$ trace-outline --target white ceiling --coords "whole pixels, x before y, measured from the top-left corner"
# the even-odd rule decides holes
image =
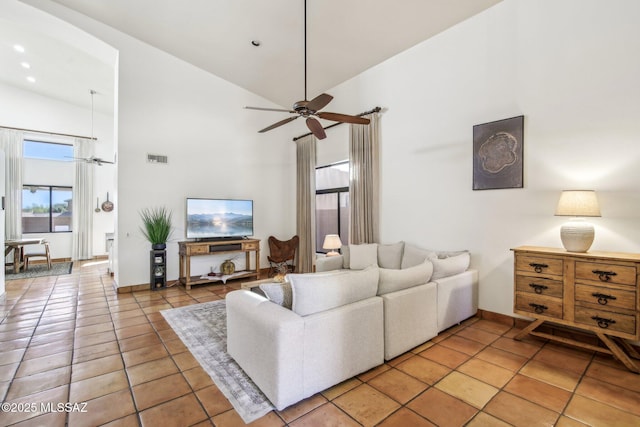
[[[286,108],[304,97],[304,0],[90,0],[52,0],[102,22],[229,81]],[[357,75],[367,69],[470,17],[502,0],[370,0],[366,2],[354,0],[307,0],[308,94],[309,99]],[[67,85],[55,82],[64,74],[68,82],[83,66],[82,52],[73,52],[61,46],[54,46],[41,39],[43,47],[34,55],[42,55],[41,59],[52,79],[40,77],[42,91],[67,90]],[[24,71],[14,76],[3,67],[0,79],[24,86]],[[22,30],[0,22],[0,40],[7,40],[10,32]],[[85,65],[91,72],[95,72],[95,59],[87,58]],[[251,45],[252,39],[260,42],[259,48]],[[69,70],[77,65],[78,71]]]

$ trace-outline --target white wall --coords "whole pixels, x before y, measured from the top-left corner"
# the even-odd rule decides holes
[[[173,241],[168,244],[168,280],[176,279],[178,275],[178,247],[176,242],[185,238],[185,200],[187,196],[254,199],[254,237],[262,239],[262,266],[266,265],[268,252],[266,240],[269,235],[288,236],[295,234],[295,146],[283,128],[259,135],[256,130],[269,124],[270,119],[260,112],[243,110],[244,105],[275,106],[261,98],[144,43],[47,0],[24,0],[31,4],[77,26],[119,50],[118,101],[117,124],[118,186],[114,201],[117,210],[116,237],[116,280],[119,286],[149,283],[149,245],[139,231],[139,211],[144,208],[163,205],[173,211],[176,228]],[[168,155],[168,165],[148,164],[146,160],[147,153]],[[204,258],[195,262],[195,273],[207,273],[213,261]]]
[[[0,125],[53,132],[91,136],[91,110],[4,84],[0,83]],[[53,161],[30,159],[25,159],[23,166],[23,184],[72,186],[74,179],[74,169],[72,165]],[[94,135],[99,138],[95,145],[96,156],[112,160],[114,151],[113,130],[113,116],[94,111]],[[114,218],[112,214],[94,212],[93,255],[105,255],[105,233],[114,231]],[[48,233],[40,235],[29,234],[30,237],[46,237],[50,242],[51,254],[53,258],[70,258],[72,254],[72,239],[70,233]],[[107,191],[114,191],[115,166],[105,165],[100,167],[95,166],[94,192],[104,201]],[[30,133],[25,135],[36,140],[66,143],[72,143],[72,138],[41,134]]]
[[[480,270],[480,308],[498,313],[513,314],[513,257],[509,249],[521,245],[560,246],[559,227],[566,219],[552,216],[562,189],[596,189],[603,217],[593,219],[597,234],[592,250],[640,252],[640,101],[640,25],[640,2],[633,0],[600,1],[596,0],[506,0],[483,13],[375,67],[332,90],[332,111],[356,113],[378,105],[385,108],[381,121],[381,238],[384,243],[403,240],[436,249],[471,249],[473,266]],[[472,129],[474,125],[524,114],[524,189],[472,191]],[[319,152],[340,151],[320,144]],[[334,143],[347,144],[345,138]]]

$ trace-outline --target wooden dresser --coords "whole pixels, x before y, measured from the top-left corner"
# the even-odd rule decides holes
[[[519,340],[529,334],[597,351],[614,355],[631,371],[640,374],[640,368],[634,360],[640,357],[627,340],[639,341],[640,337],[640,279],[640,254],[601,252],[576,253],[554,248],[525,246],[512,249],[514,253],[514,313],[537,319],[513,338]],[[594,333],[607,348],[580,342],[561,336],[535,330],[545,322],[567,326]]]

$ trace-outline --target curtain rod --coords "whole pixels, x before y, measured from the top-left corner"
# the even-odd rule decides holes
[[[92,137],[77,135],[68,134],[37,130],[22,128],[11,127],[5,126],[0,125],[0,128],[12,130],[15,130],[29,132],[45,134],[51,135],[62,136],[87,139],[97,141],[97,137]]]
[[[369,114],[376,113],[381,111],[381,107],[376,107],[372,109],[356,115],[358,117],[364,116]],[[307,136],[312,135],[312,134],[313,133],[309,132],[307,133],[293,138],[294,142],[298,140]],[[327,126],[322,129],[326,130],[332,128],[341,124],[343,124],[343,122],[337,122],[335,123]]]

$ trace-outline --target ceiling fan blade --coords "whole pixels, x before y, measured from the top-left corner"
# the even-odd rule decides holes
[[[245,106],[244,108],[247,109],[265,111],[284,112],[292,113],[296,113],[295,111],[283,109],[270,108],[258,107]]]
[[[308,110],[317,111],[321,109],[327,105],[333,98],[331,95],[323,93],[319,95],[310,101],[305,105]]]
[[[273,124],[257,132],[262,133],[263,133],[288,123],[298,118],[300,116],[295,116],[289,117]]]
[[[320,112],[315,115],[323,119],[340,122],[346,123],[359,124],[363,124],[365,125],[370,123],[370,120],[362,117],[343,114],[327,112]]]
[[[308,117],[306,121],[307,126],[316,138],[320,139],[324,139],[326,138],[326,134],[322,126],[319,121],[312,117]]]

